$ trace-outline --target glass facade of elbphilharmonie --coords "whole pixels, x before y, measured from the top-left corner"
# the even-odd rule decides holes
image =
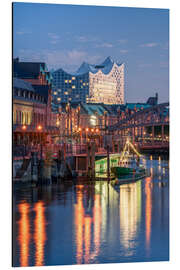
[[[124,64],[119,64],[114,62],[109,56],[104,62],[98,65],[92,65],[84,62],[77,71],[76,73],[72,74],[68,73],[62,69],[58,69],[52,73],[53,79],[53,103],[56,104],[71,102],[94,103],[117,104],[124,104]]]

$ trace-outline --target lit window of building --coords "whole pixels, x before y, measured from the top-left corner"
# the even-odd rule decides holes
[[[61,101],[61,98],[59,97],[58,96],[57,101]]]
[[[79,95],[79,99],[86,103],[93,103],[116,104],[124,104],[124,64],[115,63],[109,56],[104,62],[97,65],[93,65],[86,63],[86,65],[83,63],[77,71],[77,74],[71,74],[66,72],[61,69],[58,70],[53,73],[53,77],[59,79],[53,81],[54,87],[63,89],[60,94],[62,100],[68,100],[64,95],[68,95],[63,91],[68,91],[71,96],[72,100],[77,98],[76,97],[77,92],[80,96]],[[71,90],[74,89],[74,91],[70,91],[69,87],[72,82]],[[107,74],[103,72],[104,70],[108,70]],[[101,70],[102,72],[97,72]]]
[[[68,95],[68,92],[66,91],[63,93],[66,95]]]
[[[54,95],[57,95],[57,91],[54,91]]]

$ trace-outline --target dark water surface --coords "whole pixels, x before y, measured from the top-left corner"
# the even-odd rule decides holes
[[[44,187],[28,188],[15,188],[13,194],[13,202],[14,206],[13,219],[13,266],[32,266],[100,263],[147,261],[169,260],[169,170],[168,161],[159,156],[155,159],[151,157],[142,158],[141,162],[150,170],[151,176],[134,183],[121,185],[117,190],[105,182],[99,182],[94,185],[56,185]]]

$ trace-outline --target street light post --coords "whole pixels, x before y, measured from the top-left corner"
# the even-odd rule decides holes
[[[27,128],[27,126],[25,125],[22,126],[23,134],[23,147],[24,145],[23,150],[23,160],[25,158],[26,152],[26,147],[25,136],[25,132]]]

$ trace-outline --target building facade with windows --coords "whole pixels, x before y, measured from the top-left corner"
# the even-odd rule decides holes
[[[45,63],[29,62],[20,62],[17,57],[13,62],[13,129],[13,145],[20,145],[24,144],[29,145],[47,141],[51,142],[51,136],[59,131],[56,126],[57,117],[57,113],[52,112],[52,87],[51,74],[47,70]]]
[[[72,74],[68,73],[62,69],[58,69],[52,73],[53,81],[53,102],[56,106],[61,103],[72,102],[93,103],[116,104],[124,104],[124,64],[115,63],[109,56],[104,62],[98,65],[92,65],[84,62],[77,71],[76,73]]]

